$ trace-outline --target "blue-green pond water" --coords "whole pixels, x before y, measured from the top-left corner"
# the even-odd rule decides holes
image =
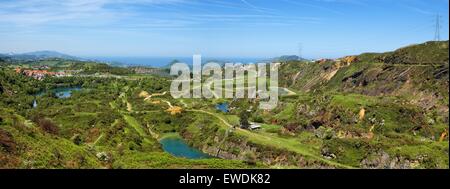
[[[182,157],[190,159],[201,159],[212,158],[209,155],[204,153],[199,150],[189,146],[184,140],[179,137],[166,137],[168,138],[164,138],[159,142],[161,143],[164,150],[174,156],[178,157]]]
[[[60,87],[62,88],[57,88],[46,91],[43,91],[36,94],[35,96],[41,96],[49,92],[51,92],[55,94],[57,98],[63,99],[66,98],[70,98],[72,94],[73,91],[79,91],[83,88],[79,87]],[[36,98],[33,102],[33,108],[36,108],[38,104]]]

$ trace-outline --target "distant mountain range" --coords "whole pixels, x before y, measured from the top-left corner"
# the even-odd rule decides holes
[[[133,57],[129,58],[125,57],[121,58],[102,57],[92,58],[85,58],[77,57],[69,55],[55,51],[50,51],[47,50],[43,51],[38,51],[18,54],[12,53],[4,54],[0,53],[0,59],[6,60],[21,61],[32,61],[50,59],[55,58],[69,60],[85,61],[89,61],[105,63],[112,66],[122,67],[131,66],[151,66],[165,68],[170,68],[174,63],[181,62],[191,62],[191,59],[189,57],[183,58],[179,61],[177,59],[173,59],[170,62],[170,58],[150,58],[145,58]],[[224,64],[230,62],[248,63],[267,62],[278,62],[301,61],[308,61],[295,55],[284,55],[279,57],[265,59],[239,58],[230,58],[227,60],[219,58],[205,61],[202,63],[213,62]]]
[[[30,60],[36,60],[52,58],[57,58],[75,60],[80,60],[81,58],[69,55],[54,51],[36,51],[34,52],[33,52],[18,54],[11,53],[7,54],[0,54],[0,57],[9,58],[9,59],[18,60],[25,60],[23,61]]]
[[[296,55],[283,55],[283,56],[272,58],[271,61],[276,62],[280,62],[297,61],[307,61],[309,60],[300,57]]]

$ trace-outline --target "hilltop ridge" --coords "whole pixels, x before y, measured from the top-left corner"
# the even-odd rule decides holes
[[[380,62],[391,64],[449,64],[449,53],[448,55],[449,47],[449,40],[446,41],[431,41],[420,44],[409,45],[405,47],[403,47],[391,52],[381,53],[365,53],[358,56],[361,61]]]
[[[12,53],[6,54],[0,54],[0,57],[16,60],[26,61],[35,60],[40,60],[52,58],[57,58],[69,60],[80,60],[80,58],[62,53],[55,51],[45,50],[43,51],[37,51],[25,53],[16,54]]]

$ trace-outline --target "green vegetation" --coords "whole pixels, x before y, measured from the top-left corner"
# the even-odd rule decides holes
[[[291,92],[281,96],[277,107],[269,112],[258,109],[259,101],[252,99],[173,99],[168,92],[171,78],[165,77],[158,70],[143,68],[123,68],[92,62],[58,59],[23,61],[0,59],[0,168],[220,168],[392,168],[396,169],[413,168],[449,168],[448,115],[448,69],[448,42],[430,42],[425,44],[406,47],[390,53],[367,53],[356,57],[356,61],[328,60],[315,63],[302,61],[286,61],[280,65],[280,84]],[[159,142],[163,138],[173,136],[182,137],[189,145],[217,158],[195,160],[172,156],[163,150]],[[47,77],[37,80],[14,71],[18,67],[30,69],[45,69],[70,73],[62,77]],[[78,87],[82,90],[71,91],[69,98],[58,98],[53,89]],[[229,111],[225,113],[216,109],[216,103],[229,103]],[[262,125],[260,130],[248,130],[252,124]]]

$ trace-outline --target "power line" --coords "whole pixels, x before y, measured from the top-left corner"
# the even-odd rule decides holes
[[[302,60],[303,59],[302,54],[303,48],[303,44],[302,43],[298,43],[298,56],[299,60]]]
[[[438,14],[436,15],[435,30],[435,35],[434,40],[436,41],[440,41],[440,36],[441,22],[441,18],[440,14]]]

